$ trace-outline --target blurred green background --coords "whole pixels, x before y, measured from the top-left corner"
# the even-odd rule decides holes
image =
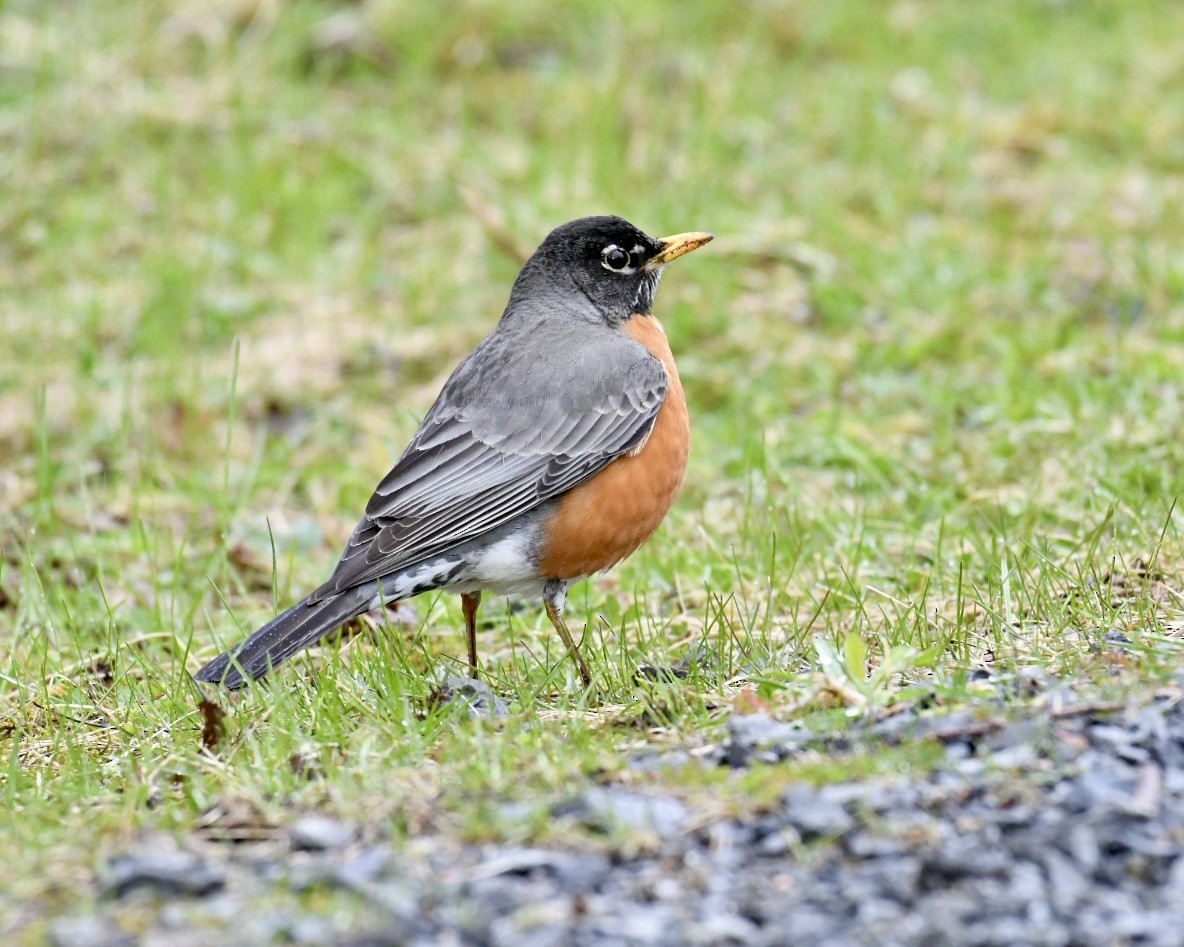
[[[1184,352],[1181,169],[1184,164],[1184,8],[1155,2],[869,3],[465,3],[448,7],[383,0],[347,3],[222,0],[215,2],[4,4],[0,58],[1,491],[5,520],[0,647],[15,679],[32,655],[85,654],[104,643],[169,629],[207,653],[213,637],[230,638],[225,607],[245,607],[244,626],[323,575],[371,487],[398,452],[454,363],[494,324],[520,260],[554,224],[588,213],[620,213],[654,234],[711,228],[719,240],[670,274],[659,300],[694,408],[696,439],[689,483],[670,529],[684,542],[645,553],[623,580],[729,592],[748,579],[764,587],[779,542],[782,580],[759,606],[801,640],[797,615],[841,586],[877,581],[903,601],[926,591],[951,600],[957,573],[991,588],[1003,553],[1072,573],[1093,568],[1075,555],[1104,533],[1133,558],[1152,554],[1180,481]],[[277,544],[279,589],[272,589],[269,523]]]
[[[575,592],[571,621],[607,628],[596,660],[610,672],[610,697],[628,704],[632,663],[680,656],[703,634],[742,642],[716,669],[724,682],[756,664],[773,668],[763,699],[800,709],[829,692],[814,676],[814,636],[870,642],[852,674],[896,646],[935,682],[956,689],[971,662],[1035,662],[1112,679],[1089,643],[1114,626],[1152,644],[1128,669],[1136,681],[1171,672],[1181,629],[1179,494],[1184,460],[1184,4],[1143,0],[664,3],[163,0],[0,2],[0,691],[13,764],[3,782],[14,807],[43,811],[63,833],[71,823],[40,782],[69,759],[77,793],[109,801],[118,784],[124,820],[153,785],[124,758],[139,734],[187,774],[179,823],[231,783],[247,795],[274,791],[308,708],[297,702],[247,741],[269,766],[212,772],[198,762],[189,670],[325,577],[373,486],[398,453],[454,364],[495,324],[520,261],[554,225],[588,213],[619,213],[652,234],[711,229],[718,240],[669,271],[658,300],[691,402],[696,435],[687,488],[660,535],[627,565]],[[481,645],[505,687],[564,702],[575,689],[537,669],[561,658],[542,618],[496,612]],[[455,602],[420,601],[409,625],[431,633],[407,664],[426,681],[465,652]],[[398,752],[463,760],[471,747],[402,741],[415,719],[369,719],[363,725],[391,728]],[[363,671],[383,663],[359,645],[350,657]],[[687,717],[689,730],[712,720],[706,701]],[[92,720],[119,720],[96,744]]]
[[[670,529],[684,542],[646,553],[623,580],[729,592],[747,580],[765,586],[779,540],[782,578],[760,605],[792,639],[803,639],[795,614],[839,586],[878,581],[903,601],[923,592],[953,598],[951,575],[966,573],[989,596],[1003,554],[1070,574],[1094,567],[1077,554],[1104,535],[1132,558],[1152,555],[1180,481],[1184,310],[1181,306],[1184,8],[1153,2],[874,2],[635,5],[614,2],[429,5],[382,0],[348,3],[225,2],[4,4],[0,58],[0,352],[0,439],[4,525],[2,645],[15,679],[29,661],[167,629],[205,652],[226,629],[226,606],[246,608],[245,626],[323,574],[370,488],[401,447],[453,364],[494,324],[519,261],[554,224],[588,213],[621,213],[652,233],[711,228],[718,242],[672,272],[659,300],[696,414],[696,441],[689,485]],[[272,589],[269,523],[278,544],[280,589]]]

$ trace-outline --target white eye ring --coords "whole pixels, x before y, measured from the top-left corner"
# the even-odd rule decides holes
[[[632,271],[632,258],[629,252],[622,249],[615,244],[605,247],[602,253],[602,266],[611,271],[619,273]]]

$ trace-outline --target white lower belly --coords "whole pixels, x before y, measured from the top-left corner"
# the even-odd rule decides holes
[[[479,551],[471,553],[470,564],[460,585],[468,586],[471,590],[482,589],[499,594],[542,594],[543,583],[537,574],[537,567],[529,556],[527,532],[523,531],[505,537]]]

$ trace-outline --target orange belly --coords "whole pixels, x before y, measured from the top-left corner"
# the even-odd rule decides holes
[[[593,478],[563,495],[548,523],[539,558],[540,573],[546,578],[575,579],[607,569],[634,552],[657,528],[674,501],[683,480],[689,453],[690,428],[684,393],[664,331],[655,316],[637,314],[625,323],[626,330],[664,364],[670,386],[648,439],[636,454],[619,457]]]

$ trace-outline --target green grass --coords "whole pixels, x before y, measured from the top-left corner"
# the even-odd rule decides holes
[[[1109,696],[1142,691],[1174,675],[1184,643],[1184,546],[1176,504],[1184,465],[1184,115],[1177,106],[1184,8],[1156,2],[649,4],[464,3],[462,16],[407,2],[40,3],[0,3],[0,753],[0,842],[28,867],[0,898],[0,930],[35,935],[46,914],[85,905],[89,872],[141,828],[191,833],[213,806],[235,802],[280,825],[296,810],[326,809],[400,837],[433,830],[475,837],[572,838],[538,818],[510,826],[499,813],[509,798],[545,805],[596,779],[662,785],[693,800],[757,807],[787,781],[928,768],[930,748],[772,769],[760,775],[629,774],[624,760],[639,748],[713,743],[730,708],[758,707],[826,729],[928,692],[950,706],[984,700],[968,671],[987,661],[1004,677],[1033,665]],[[541,611],[487,604],[480,644],[489,680],[514,713],[496,728],[431,705],[437,681],[465,660],[458,601],[426,595],[384,630],[285,667],[274,686],[228,700],[225,738],[205,753],[192,670],[325,578],[363,505],[454,365],[495,323],[524,249],[567,218],[617,212],[654,234],[709,228],[718,240],[670,270],[658,301],[689,394],[696,433],[686,489],[659,535],[626,565],[573,590],[568,614],[600,676],[598,697],[587,697]],[[708,656],[685,683],[638,685],[637,666],[674,663],[705,641]],[[1096,647],[1115,628],[1134,640],[1125,656]]]

